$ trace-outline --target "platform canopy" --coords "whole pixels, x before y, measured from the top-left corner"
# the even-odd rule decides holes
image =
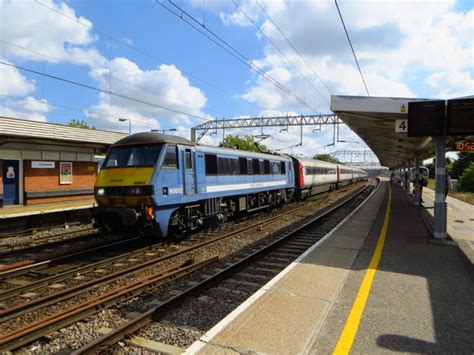
[[[75,127],[71,127],[66,125],[57,124],[5,117],[0,117],[0,145],[5,145],[6,143],[21,142],[27,142],[31,144],[51,143],[63,145],[75,145],[99,148],[99,152],[104,151],[111,145],[117,141],[128,136],[124,133]]]
[[[406,133],[397,133],[395,130],[396,120],[407,119],[408,102],[419,101],[425,101],[429,99],[373,97],[347,96],[331,95],[331,110],[361,138],[372,150],[379,160],[382,166],[393,167],[412,166],[414,162],[416,152],[418,151],[420,159],[427,159],[433,157],[435,150],[435,146],[431,137],[424,137],[408,138]]]

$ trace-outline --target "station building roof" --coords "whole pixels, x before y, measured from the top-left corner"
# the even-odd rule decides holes
[[[90,146],[96,146],[107,147],[128,135],[124,133],[101,130],[81,128],[49,123],[20,119],[4,117],[0,117],[0,143],[15,140],[27,140],[33,143],[40,142],[49,142],[54,141],[63,144],[86,144]]]
[[[361,138],[372,150],[379,160],[381,165],[389,167],[396,167],[410,165],[414,163],[415,155],[418,150],[421,160],[430,158],[434,155],[435,149],[435,145],[432,137],[407,137],[407,133],[395,133],[395,121],[398,119],[407,119],[408,103],[416,101],[425,101],[433,99],[405,98],[375,97],[348,96],[331,95],[331,110]]]

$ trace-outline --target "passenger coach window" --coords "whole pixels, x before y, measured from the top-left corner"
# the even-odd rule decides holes
[[[257,159],[252,159],[253,165],[253,174],[260,174],[260,169],[259,160]]]
[[[245,158],[239,157],[239,170],[241,175],[246,175],[248,174],[247,163],[247,159]]]
[[[263,160],[259,160],[259,171],[261,175],[265,174],[264,160],[263,162]]]
[[[205,154],[205,163],[206,175],[217,175],[217,156],[213,154]]]
[[[270,162],[268,160],[264,160],[264,174],[265,174],[269,175],[270,173]]]
[[[239,175],[239,160],[235,159],[229,159],[230,171],[230,175]]]
[[[280,174],[280,166],[279,162],[271,162],[271,174],[275,175]]]
[[[249,175],[253,175],[253,166],[252,159],[247,159],[247,172]]]
[[[163,162],[162,166],[166,168],[176,168],[178,167],[177,156],[177,147],[173,145],[169,145],[167,148]]]

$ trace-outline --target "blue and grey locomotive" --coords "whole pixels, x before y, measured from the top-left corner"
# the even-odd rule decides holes
[[[170,234],[179,237],[210,222],[219,223],[232,216],[278,206],[298,198],[302,198],[362,179],[367,176],[363,171],[330,163],[275,154],[260,153],[200,145],[180,137],[149,132],[131,135],[115,143],[109,151],[96,181],[95,194],[98,206],[94,214],[96,222],[103,230],[122,230],[128,228],[137,228],[143,233],[165,236]]]

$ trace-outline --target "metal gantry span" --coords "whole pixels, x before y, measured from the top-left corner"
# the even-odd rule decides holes
[[[320,114],[318,115],[306,115],[290,116],[268,117],[248,118],[213,120],[215,121],[208,121],[195,127],[191,128],[191,139],[193,142],[197,142],[210,130],[240,128],[251,128],[274,127],[302,126],[307,125],[319,126],[329,124],[335,125],[344,124],[335,114]],[[199,132],[198,136],[195,132]]]

